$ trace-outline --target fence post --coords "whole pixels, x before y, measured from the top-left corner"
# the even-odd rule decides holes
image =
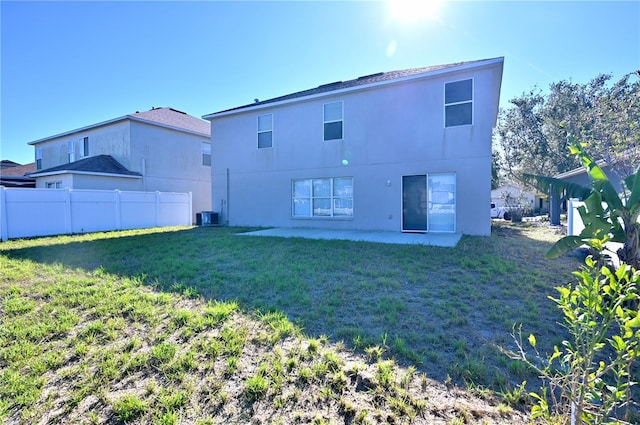
[[[71,189],[67,187],[63,190],[65,190],[65,234],[72,234],[72,227],[71,204]]]
[[[156,211],[155,220],[155,227],[159,227],[160,223],[160,192],[158,191],[156,191],[156,204],[155,213]]]
[[[3,186],[0,186],[0,240],[4,242],[8,240],[8,224],[6,202],[6,195],[5,190],[7,189]]]
[[[192,197],[192,191],[188,192],[188,204],[189,202],[188,209],[188,216],[186,224],[188,226],[193,224],[193,216]]]
[[[114,192],[115,196],[115,200],[116,230],[120,230],[122,229],[121,222],[121,207],[120,190],[116,189]]]

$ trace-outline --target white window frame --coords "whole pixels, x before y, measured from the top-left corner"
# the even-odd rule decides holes
[[[201,142],[201,157],[202,165],[205,166],[211,166],[211,143]]]
[[[443,116],[443,124],[445,128],[449,128],[456,127],[474,125],[474,100],[475,82],[473,78],[468,78],[460,80],[446,82],[443,87],[443,99],[444,103]],[[446,97],[447,85],[452,84],[458,83],[464,81],[471,81],[471,98],[467,100],[446,103]],[[451,125],[447,125],[447,107],[459,105],[463,105],[464,104],[471,104],[471,122],[462,124]]]
[[[71,163],[75,161],[75,144],[73,140],[69,140],[67,143],[67,147],[68,163]]]
[[[334,102],[328,102],[323,104],[323,141],[327,142],[332,141],[339,141],[344,140],[345,125],[344,124],[344,101],[336,101]],[[336,139],[327,139],[325,128],[326,124],[336,123],[341,122],[341,137]],[[340,104],[340,110],[341,114],[340,119],[327,120],[325,116],[325,110],[326,106],[333,104]]]
[[[85,138],[84,136],[82,140],[83,146],[83,157],[88,157],[89,155],[89,138],[87,135]]]
[[[38,170],[42,169],[42,148],[36,148],[35,156],[36,160],[36,170]]]
[[[256,119],[256,124],[257,134],[256,145],[258,149],[266,149],[273,148],[274,142],[273,118],[273,114],[266,114],[258,115]],[[271,133],[271,141],[270,146],[260,147],[260,134],[264,134],[267,133]],[[260,118],[269,116],[270,124],[270,129],[260,129]]]
[[[341,177],[311,178],[309,179],[298,179],[292,180],[291,188],[292,192],[291,199],[292,199],[291,212],[292,218],[334,219],[352,219],[354,214],[353,209],[353,176],[343,176]],[[334,188],[335,180],[347,179],[351,180],[351,196],[337,195]],[[329,180],[330,183],[329,196],[314,196],[313,190],[314,186],[314,181],[319,181],[322,180]],[[314,201],[319,199],[328,199],[330,204],[330,210],[328,214],[315,214]],[[307,201],[310,207],[308,215],[295,215],[295,205],[296,201]],[[295,196],[295,182],[309,182],[309,193],[305,196]],[[337,203],[341,204],[344,202],[351,205],[351,212],[346,214],[338,213]]]
[[[45,183],[45,188],[50,189],[61,189],[62,187],[62,181],[51,181]]]

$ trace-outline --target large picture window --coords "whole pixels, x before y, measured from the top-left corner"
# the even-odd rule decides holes
[[[257,125],[258,129],[257,133],[258,139],[258,149],[267,148],[271,148],[273,145],[273,115],[271,114],[264,115],[258,116],[258,121]]]
[[[339,102],[328,103],[323,105],[323,123],[324,141],[335,140],[339,140],[343,139],[343,104],[340,100]]]
[[[350,177],[342,177],[338,178],[327,178],[294,180],[292,183],[292,217],[349,217],[353,216],[353,179]]]
[[[473,122],[473,79],[464,80],[445,84],[445,127],[449,127],[465,125],[471,125]]]

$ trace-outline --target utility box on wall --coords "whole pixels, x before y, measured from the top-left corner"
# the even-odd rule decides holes
[[[218,213],[211,211],[203,211],[196,214],[196,225],[203,226],[218,225],[219,223]]]

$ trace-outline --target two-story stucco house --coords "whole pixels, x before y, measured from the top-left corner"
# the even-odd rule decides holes
[[[347,81],[322,85],[315,88],[210,114],[203,117],[211,122],[212,144],[212,205],[220,214],[220,221],[232,225],[321,228],[417,232],[452,232],[475,235],[490,235],[491,155],[491,134],[497,118],[504,58],[483,60],[374,74]]]
[[[36,171],[29,175],[36,179],[36,188],[101,189],[139,191],[191,192],[193,212],[211,210],[211,171],[210,126],[208,122],[171,108],[153,108],[149,111],[138,112],[38,140],[28,143],[35,147]]]

